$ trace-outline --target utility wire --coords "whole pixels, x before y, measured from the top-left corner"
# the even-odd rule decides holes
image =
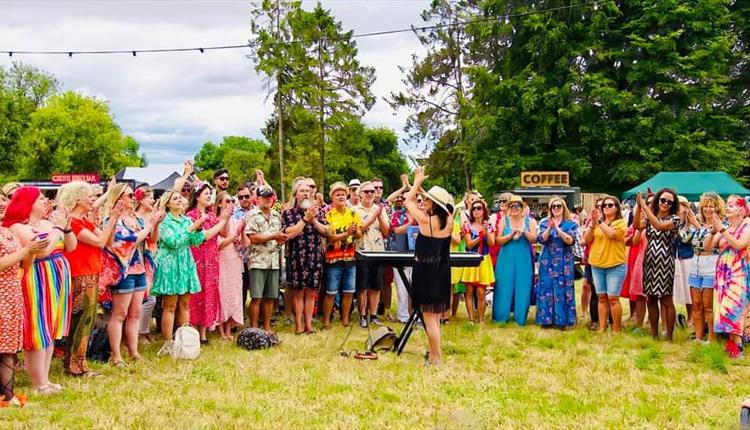
[[[534,10],[501,16],[482,18],[457,22],[417,27],[413,26],[407,29],[399,29],[378,31],[354,34],[346,38],[362,38],[396,34],[402,33],[434,30],[455,27],[461,27],[473,24],[497,21],[507,21],[514,18],[591,6],[597,7],[601,4],[611,2],[615,0],[597,0],[589,2],[546,9]],[[139,49],[113,50],[86,50],[78,51],[74,50],[56,51],[10,50],[0,50],[0,54],[8,54],[11,58],[15,55],[66,55],[70,58],[74,55],[95,55],[118,54],[128,54],[135,56],[140,53],[154,53],[203,52],[215,50],[226,50],[252,48],[252,43],[243,44],[177,48]],[[282,44],[302,43],[307,44],[323,41],[337,41],[343,38],[322,38],[318,39],[285,41],[275,43]]]

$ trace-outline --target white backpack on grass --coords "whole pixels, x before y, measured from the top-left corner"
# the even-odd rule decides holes
[[[194,328],[186,324],[177,329],[174,335],[174,340],[171,347],[171,357],[174,359],[179,359],[194,360],[198,358],[200,354],[200,336],[198,331]]]

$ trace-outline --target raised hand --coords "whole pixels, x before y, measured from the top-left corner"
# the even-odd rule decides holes
[[[192,160],[188,160],[184,162],[183,175],[183,176],[187,177],[194,173],[194,169],[193,162]]]
[[[410,187],[408,175],[404,173],[400,175],[401,182],[402,184],[402,188],[408,188]]]
[[[125,207],[123,202],[119,200],[113,208],[110,213],[110,217],[113,219],[118,219],[125,211]]]
[[[429,176],[425,174],[425,169],[423,166],[419,166],[415,169],[414,176],[414,186],[418,186],[422,184]]]

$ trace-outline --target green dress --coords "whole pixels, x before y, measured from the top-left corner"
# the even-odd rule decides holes
[[[174,217],[171,213],[167,213],[159,228],[158,252],[156,256],[156,264],[157,268],[151,293],[155,295],[173,295],[194,294],[200,292],[201,288],[190,247],[201,245],[205,239],[203,231],[189,232],[188,229],[193,221],[186,216]]]

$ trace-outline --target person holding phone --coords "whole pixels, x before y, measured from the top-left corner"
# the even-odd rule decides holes
[[[24,247],[37,240],[43,241],[48,245],[40,252],[36,253],[33,260],[23,274],[22,285],[24,300],[24,340],[23,345],[26,368],[32,383],[34,392],[41,394],[53,394],[62,390],[61,385],[49,381],[49,372],[54,349],[54,341],[62,339],[68,334],[70,318],[71,270],[68,262],[62,251],[71,251],[77,247],[77,240],[69,224],[67,214],[63,209],[54,224],[44,218],[48,208],[47,199],[37,187],[22,187],[14,191],[5,213],[2,225],[9,228],[19,239]]]

